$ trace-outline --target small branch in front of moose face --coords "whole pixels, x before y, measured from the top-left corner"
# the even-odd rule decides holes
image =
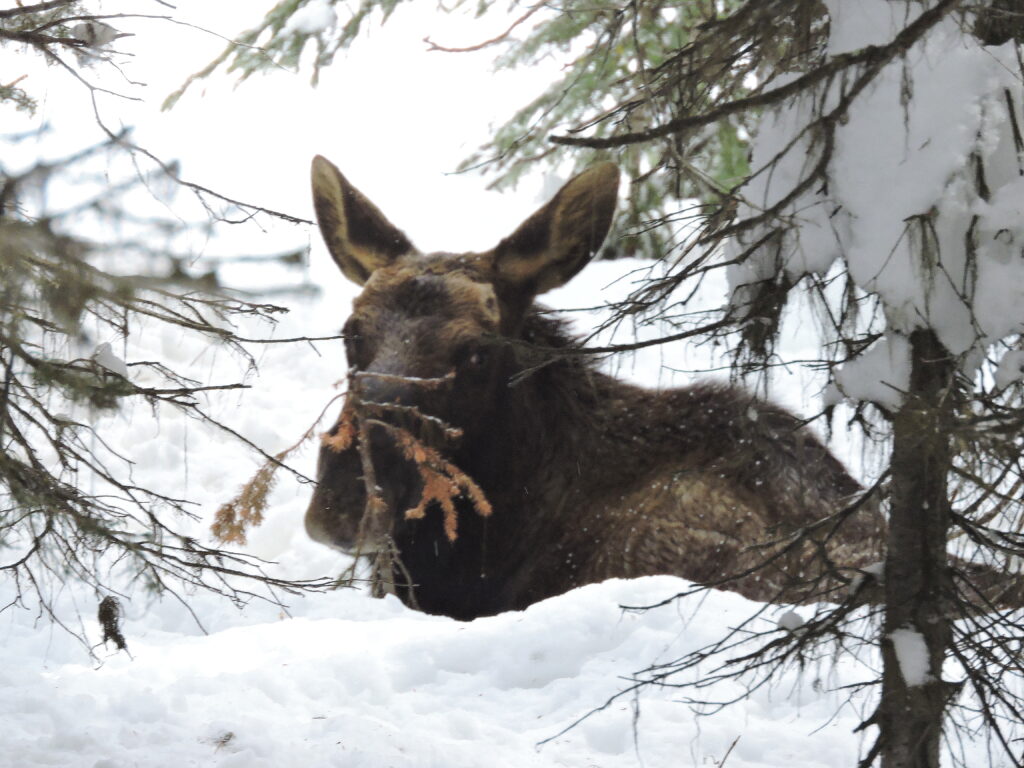
[[[376,470],[370,450],[369,425],[361,413],[364,404],[349,387],[336,435],[339,445],[355,443],[361,463],[366,497],[366,501],[357,536],[357,559],[366,546],[372,547],[370,583],[372,597],[381,598],[386,594],[395,592],[394,575],[399,558],[391,535],[392,517],[377,480]]]
[[[350,379],[350,385],[355,382],[366,380],[371,380],[395,383],[411,384],[421,388],[433,390],[450,383],[454,380],[455,374],[454,370],[441,377],[417,377],[364,371],[352,370],[349,375]],[[350,386],[350,392],[354,391],[355,387]]]
[[[418,506],[404,511],[405,519],[421,519],[425,517],[429,506],[436,502],[444,512],[444,532],[450,543],[457,539],[457,522],[458,514],[455,504],[456,499],[466,496],[479,516],[486,517],[491,516],[492,508],[481,488],[458,467],[444,459],[437,450],[421,442],[406,429],[398,428],[373,418],[368,423],[383,428],[392,435],[405,458],[414,463],[423,485]],[[449,427],[449,431],[459,431]]]
[[[377,416],[385,416],[389,414],[405,414],[414,420],[433,427],[436,431],[444,436],[447,441],[458,441],[463,435],[463,430],[450,425],[442,419],[424,414],[417,407],[394,404],[385,404],[373,402],[364,402],[363,405],[367,413]]]
[[[335,430],[322,436],[322,446],[336,452],[355,450],[359,456],[366,500],[356,539],[356,556],[363,555],[371,559],[371,584],[375,597],[395,591],[396,581],[401,578],[410,602],[415,603],[414,585],[400,558],[392,536],[394,522],[400,513],[407,520],[423,519],[434,504],[441,509],[444,534],[449,542],[456,542],[458,535],[458,499],[465,498],[478,514],[484,517],[491,515],[492,508],[483,491],[471,477],[443,457],[438,449],[424,442],[405,426],[398,426],[386,420],[389,416],[399,416],[403,422],[427,427],[444,441],[456,441],[462,436],[462,431],[439,418],[422,412],[418,407],[369,401],[359,396],[360,382],[371,378],[432,389],[450,382],[454,375],[434,378],[423,378],[371,373],[352,370],[349,374],[349,388]],[[393,443],[402,460],[409,461],[417,471],[421,484],[420,496],[415,506],[405,510],[392,510],[378,481],[378,460],[371,448],[371,431],[385,434]]]

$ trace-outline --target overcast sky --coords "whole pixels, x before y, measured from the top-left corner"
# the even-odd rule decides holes
[[[127,87],[119,76],[100,66],[84,73],[109,88],[142,97],[140,104],[104,97],[100,109],[108,126],[135,125],[137,141],[162,157],[181,160],[183,177],[234,197],[311,219],[308,162],[315,153],[327,156],[424,250],[482,250],[490,247],[538,205],[542,182],[538,177],[502,194],[485,191],[487,180],[476,174],[450,175],[459,162],[488,138],[492,125],[539,92],[559,71],[555,61],[524,72],[494,73],[490,62],[500,49],[470,54],[429,53],[423,36],[457,47],[486,40],[508,23],[504,18],[476,20],[467,14],[445,15],[432,2],[403,5],[384,26],[375,18],[350,54],[339,56],[313,89],[309,70],[255,76],[238,86],[236,76],[222,71],[199,83],[168,113],[158,111],[162,100],[223,49],[223,41],[255,23],[274,4],[268,0],[179,0],[173,17],[217,34],[159,20],[117,20],[117,27],[135,35],[117,42],[117,47],[132,56],[121,58],[127,77],[147,84],[143,89]],[[34,92],[45,97],[32,123],[53,122],[60,135],[38,144],[39,152],[68,152],[87,139],[90,108],[85,91],[58,67],[28,67],[23,52],[4,51],[4,69],[29,72]],[[269,252],[307,241],[310,232],[292,227],[272,227],[270,231],[230,232],[234,249]],[[162,5],[110,0],[99,3],[100,12],[169,13]],[[312,235],[314,280],[336,280],[323,250],[315,231]]]
[[[308,212],[308,160],[315,153],[327,155],[425,249],[491,246],[489,231],[470,232],[485,211],[501,232],[503,219],[513,227],[518,216],[499,213],[500,197],[470,214],[463,206],[482,203],[480,178],[444,178],[445,174],[489,136],[489,125],[534,93],[554,71],[494,74],[489,63],[497,51],[458,55],[428,52],[422,38],[426,35],[458,45],[485,39],[494,32],[494,22],[476,25],[464,16],[447,17],[431,2],[403,5],[385,26],[373,21],[355,49],[324,72],[316,90],[309,85],[309,71],[254,77],[235,90],[232,76],[222,74],[180,103],[166,128],[170,147],[183,139],[196,161],[228,168],[228,176],[245,180],[244,189],[266,189],[269,206],[302,206]],[[196,22],[229,35],[233,25],[246,26],[253,17],[228,12],[231,7],[251,13],[253,6],[269,7],[270,3],[238,2],[192,2],[181,4],[182,14],[195,10]],[[202,52],[159,72],[159,98],[177,85],[185,74],[222,48],[220,41],[204,39]]]

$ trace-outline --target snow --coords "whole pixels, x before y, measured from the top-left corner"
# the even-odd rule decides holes
[[[1024,378],[1024,351],[1018,350],[1010,350],[1003,355],[997,367],[995,374],[995,384],[997,388],[1002,389]]]
[[[119,33],[117,29],[107,24],[96,21],[90,21],[73,25],[69,31],[69,36],[86,43],[89,47],[102,48],[108,45],[116,39]]]
[[[898,663],[904,680],[908,687],[914,687],[927,684],[932,678],[929,672],[928,650],[923,636],[915,630],[907,628],[900,628],[891,632],[889,638],[893,644]]]
[[[725,682],[698,690],[652,689],[623,697],[563,734],[563,730],[628,686],[630,675],[714,642],[762,607],[734,594],[719,591],[637,615],[619,607],[660,602],[690,586],[676,577],[657,577],[590,585],[519,611],[465,623],[411,611],[391,596],[380,601],[355,588],[289,600],[288,610],[255,601],[240,611],[208,594],[184,595],[209,634],[204,633],[175,599],[155,600],[137,585],[126,585],[124,632],[130,654],[97,647],[98,663],[70,635],[25,609],[10,608],[0,616],[0,768],[55,766],[91,768],[162,768],[166,765],[447,768],[591,766],[624,768],[715,765],[739,737],[728,761],[729,768],[829,768],[854,764],[864,738],[853,731],[875,703],[869,696],[840,689],[873,674],[877,659],[825,655],[803,669],[785,669],[775,684],[757,689],[750,698],[714,714],[700,715],[684,699],[729,700],[745,692],[741,683]],[[254,472],[257,458],[220,433],[162,410],[159,423],[145,404],[95,422],[105,440],[134,458],[133,479],[199,501],[205,519],[188,530],[207,541],[211,512]],[[244,394],[212,393],[205,407],[269,451],[291,444],[333,395],[344,366],[340,341],[308,345],[270,345],[260,352],[260,371]],[[299,578],[341,573],[349,561],[306,537],[301,523],[309,487],[283,475],[272,496],[266,522],[251,533],[247,551],[278,562],[273,572]],[[125,350],[128,359],[158,359],[204,381],[224,381],[235,374],[233,358],[185,333],[134,325]],[[594,263],[567,286],[544,297],[556,307],[590,306],[625,296],[641,262]],[[349,283],[294,307],[274,336],[318,335],[338,328],[357,289]],[[56,596],[62,618],[99,643],[95,595],[70,584]],[[659,352],[647,349],[631,361],[617,360],[617,375],[651,385],[667,380]],[[801,616],[790,610],[756,620],[753,629],[792,632]],[[602,312],[572,313],[580,331],[602,320]],[[308,448],[294,460],[299,471],[311,474],[316,452]],[[968,745],[968,753],[986,765],[983,745]],[[0,583],[0,604],[8,604],[14,586]],[[634,743],[634,708],[640,711]]]
[[[843,2],[843,0],[823,0],[829,15],[830,25],[829,52],[835,55],[856,51],[870,45],[883,45],[891,39],[893,24],[897,23],[903,26],[912,22],[924,9],[919,5],[913,4],[882,2],[875,0],[862,0],[856,3]]]
[[[890,333],[877,341],[862,354],[836,369],[834,385],[840,394],[849,400],[872,402],[894,412],[899,409],[910,382],[910,356],[909,341],[900,333]]]
[[[323,33],[337,23],[337,15],[331,3],[326,0],[311,0],[309,3],[295,11],[289,18],[283,29],[288,32],[294,31],[311,35]]]
[[[848,594],[857,596],[866,578],[871,578],[873,582],[879,585],[884,585],[885,565],[884,561],[880,561],[868,565],[860,569],[850,582],[848,589]]]
[[[121,376],[128,379],[128,368],[126,362],[118,357],[113,351],[110,342],[103,342],[96,347],[93,357],[97,364],[108,370]]]
[[[558,732],[621,688],[620,677],[659,657],[710,642],[749,607],[742,599],[723,594],[689,622],[672,606],[643,615],[622,614],[619,602],[652,602],[685,585],[668,577],[595,585],[516,613],[464,623],[413,613],[392,598],[377,602],[361,592],[346,591],[304,602],[301,617],[249,617],[206,637],[153,628],[153,613],[167,613],[166,606],[155,606],[129,623],[127,631],[132,656],[110,653],[98,670],[76,658],[73,648],[47,654],[45,667],[39,662],[39,630],[20,625],[5,631],[5,663],[0,674],[5,691],[0,710],[5,725],[0,765],[161,766],[171,765],[266,766],[473,766],[640,765],[633,743],[631,701],[619,701],[561,737]],[[840,698],[813,692],[809,680],[792,696],[789,679],[775,691],[756,694],[745,712],[701,720],[669,695],[642,697],[638,751],[646,766],[678,766],[683,755],[699,766],[724,753],[733,739],[741,737],[734,765],[744,768],[785,765],[821,767],[840,765],[856,748],[850,713],[815,734]],[[22,647],[23,657],[12,657],[11,646]],[[203,612],[218,608],[199,599]]]
[[[778,623],[780,627],[790,632],[795,632],[803,626],[804,620],[800,614],[792,610],[788,610],[780,616]]]
[[[732,710],[700,718],[670,688],[623,698],[561,736],[561,731],[624,688],[629,674],[712,642],[761,607],[734,594],[722,593],[640,614],[623,612],[619,605],[653,604],[689,587],[680,578],[658,577],[589,586],[519,611],[466,623],[412,612],[394,598],[378,600],[355,588],[290,600],[288,612],[256,601],[241,611],[207,594],[184,596],[210,634],[204,635],[177,600],[154,600],[138,586],[126,585],[124,628],[130,654],[100,647],[98,664],[64,630],[37,619],[36,612],[12,607],[0,616],[0,766],[162,767],[167,765],[288,766],[509,766],[665,766],[713,764],[740,737],[729,759],[730,768],[829,768],[849,762],[858,750],[859,703],[850,708],[835,687],[862,669],[853,657],[830,660],[802,678],[792,671]],[[95,422],[105,440],[134,458],[133,479],[200,501],[206,519],[190,530],[207,541],[211,511],[253,473],[256,458],[217,432],[162,411],[159,424],[143,403]],[[304,430],[331,396],[344,367],[340,341],[315,345],[271,345],[261,352],[259,374],[246,394],[210,395],[206,407],[268,450],[280,450]],[[251,535],[247,551],[279,562],[274,571],[298,578],[341,572],[346,558],[307,539],[300,523],[309,488],[284,477],[273,493],[267,521]],[[132,328],[125,355],[130,359],[159,359],[205,381],[223,381],[234,374],[232,358],[185,334],[151,325]],[[560,307],[586,306],[625,295],[639,261],[595,264],[549,299]],[[357,288],[347,287],[296,307],[274,335],[316,334],[338,327]],[[99,642],[95,596],[71,584],[56,596],[65,621],[82,628],[91,643]],[[648,351],[619,375],[653,384],[662,376],[660,355]],[[711,699],[735,697],[743,688],[732,682],[701,693]],[[295,461],[302,472],[311,473],[316,452],[308,449]],[[597,312],[573,315],[581,329],[602,317]],[[13,584],[0,584],[0,604],[11,600]],[[634,705],[641,711],[634,743]],[[769,632],[775,624],[766,617],[760,627]]]
[[[1024,115],[1019,98],[1022,75],[1013,43],[985,48],[969,35],[969,28],[954,14],[935,26],[902,57],[895,57],[859,95],[835,129],[835,147],[828,165],[828,185],[816,184],[781,211],[795,223],[777,240],[759,250],[749,262],[730,268],[734,304],[744,306],[748,284],[784,271],[794,280],[805,274],[825,276],[839,258],[860,289],[879,298],[888,338],[845,367],[835,382],[845,398],[876,402],[889,409],[899,406],[898,388],[903,375],[900,335],[928,326],[960,360],[964,372],[972,375],[993,343],[1024,331],[1019,309],[1024,302],[1024,261],[1019,256],[1024,237],[1024,161],[1014,145],[1013,131]],[[819,148],[810,146],[808,133],[798,138],[819,104],[830,110],[838,104],[842,77],[828,84],[829,91],[801,98],[765,115],[752,146],[753,169],[763,168],[778,159],[771,172],[762,171],[746,189],[752,206],[741,208],[740,215],[751,215],[781,200],[818,160]],[[920,3],[872,0],[856,3],[830,0],[829,54],[841,54],[885,43],[924,9]],[[765,235],[759,228],[744,238],[751,243]],[[978,167],[983,169],[984,184],[979,184]]]
[[[864,574],[871,576],[877,580],[882,581],[884,578],[885,566],[884,562],[878,561],[880,562],[873,563],[861,569]]]

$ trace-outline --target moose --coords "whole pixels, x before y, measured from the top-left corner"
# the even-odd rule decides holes
[[[316,217],[330,254],[346,277],[362,286],[343,331],[350,374],[350,395],[376,407],[376,425],[366,431],[375,487],[390,514],[386,531],[400,564],[392,575],[398,597],[422,610],[466,620],[524,607],[578,586],[615,577],[674,574],[702,584],[716,584],[757,600],[794,602],[814,597],[830,582],[833,590],[882,555],[885,524],[859,484],[798,417],[737,387],[715,382],[653,392],[603,374],[559,319],[533,302],[538,295],[568,282],[597,253],[610,228],[617,200],[619,170],[610,162],[592,166],[567,182],[554,197],[488,253],[422,253],[329,161],[317,155],[311,169]],[[384,542],[359,540],[367,499],[365,456],[353,442],[337,440],[343,418],[325,436],[319,455],[316,487],[304,521],[312,539],[349,551],[370,555]],[[400,426],[472,480],[487,502],[463,494],[455,500],[459,534],[452,535],[450,513],[424,501],[424,475],[396,439]]]

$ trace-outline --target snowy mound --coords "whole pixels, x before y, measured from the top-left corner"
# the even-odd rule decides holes
[[[630,675],[709,645],[763,607],[731,593],[713,592],[637,614],[619,606],[659,603],[689,586],[681,579],[658,577],[588,586],[516,612],[464,623],[411,611],[392,598],[376,600],[355,589],[288,599],[289,612],[257,600],[240,612],[225,601],[201,593],[156,601],[137,585],[126,590],[124,631],[131,655],[98,646],[98,665],[72,635],[31,611],[13,608],[0,615],[0,767],[163,768],[167,766],[438,768],[577,766],[581,768],[716,766],[727,756],[727,768],[830,768],[855,765],[862,738],[853,731],[874,703],[841,688],[876,676],[852,657],[819,658],[799,673],[793,668],[724,711],[691,702],[726,702],[746,692],[734,681],[697,688],[662,687],[624,695],[563,734],[563,730],[631,685]],[[260,459],[223,433],[167,412],[157,422],[141,403],[96,423],[105,440],[135,458],[134,480],[199,501],[205,518],[195,524],[194,535],[208,541],[210,514],[251,476]],[[337,392],[332,385],[345,374],[340,341],[309,345],[269,345],[261,354],[251,390],[210,398],[207,410],[271,452],[293,443]],[[298,579],[341,572],[345,559],[306,538],[301,522],[309,487],[286,476],[275,488],[267,521],[251,534],[247,551],[277,562],[279,573]],[[146,331],[124,343],[113,339],[113,353],[127,361],[158,358],[205,381],[234,380],[239,364],[229,353],[170,332]],[[571,286],[545,298],[560,308],[593,306],[629,291],[638,262],[599,262],[588,267]],[[333,290],[293,311],[275,332],[280,337],[335,332],[348,312],[349,297]],[[617,375],[655,386],[670,383],[663,355],[707,370],[694,349],[652,350],[615,361]],[[57,598],[62,620],[97,643],[96,597],[71,585]],[[750,628],[782,632],[799,618],[782,607],[768,609]],[[308,448],[293,459],[297,470],[312,475],[316,450]],[[799,405],[803,390],[797,381],[778,390],[777,398]],[[703,668],[667,684],[693,683],[711,670]],[[582,330],[598,318],[582,312],[572,315]],[[0,604],[11,602],[13,585],[3,583]]]
[[[2,638],[0,717],[4,723],[0,764],[14,766],[146,767],[196,765],[286,768],[290,766],[402,767],[649,766],[715,765],[739,738],[729,758],[730,768],[820,768],[850,764],[857,750],[857,712],[848,707],[831,721],[843,698],[811,689],[816,674],[807,674],[800,685],[792,675],[735,708],[701,719],[670,689],[623,697],[563,735],[558,732],[626,686],[623,676],[711,642],[758,607],[734,595],[716,593],[698,608],[696,601],[639,614],[622,612],[618,605],[655,603],[688,585],[670,576],[593,585],[517,612],[465,623],[411,612],[391,597],[380,602],[355,589],[299,600],[290,619],[259,607],[240,615],[207,597],[193,601],[202,618],[219,616],[222,628],[203,637],[179,608],[167,602],[153,606],[125,624],[132,657],[110,651],[98,670],[88,663],[80,647],[60,632],[9,621]],[[731,698],[743,689],[721,684],[708,699]],[[634,744],[634,709],[640,712]]]

